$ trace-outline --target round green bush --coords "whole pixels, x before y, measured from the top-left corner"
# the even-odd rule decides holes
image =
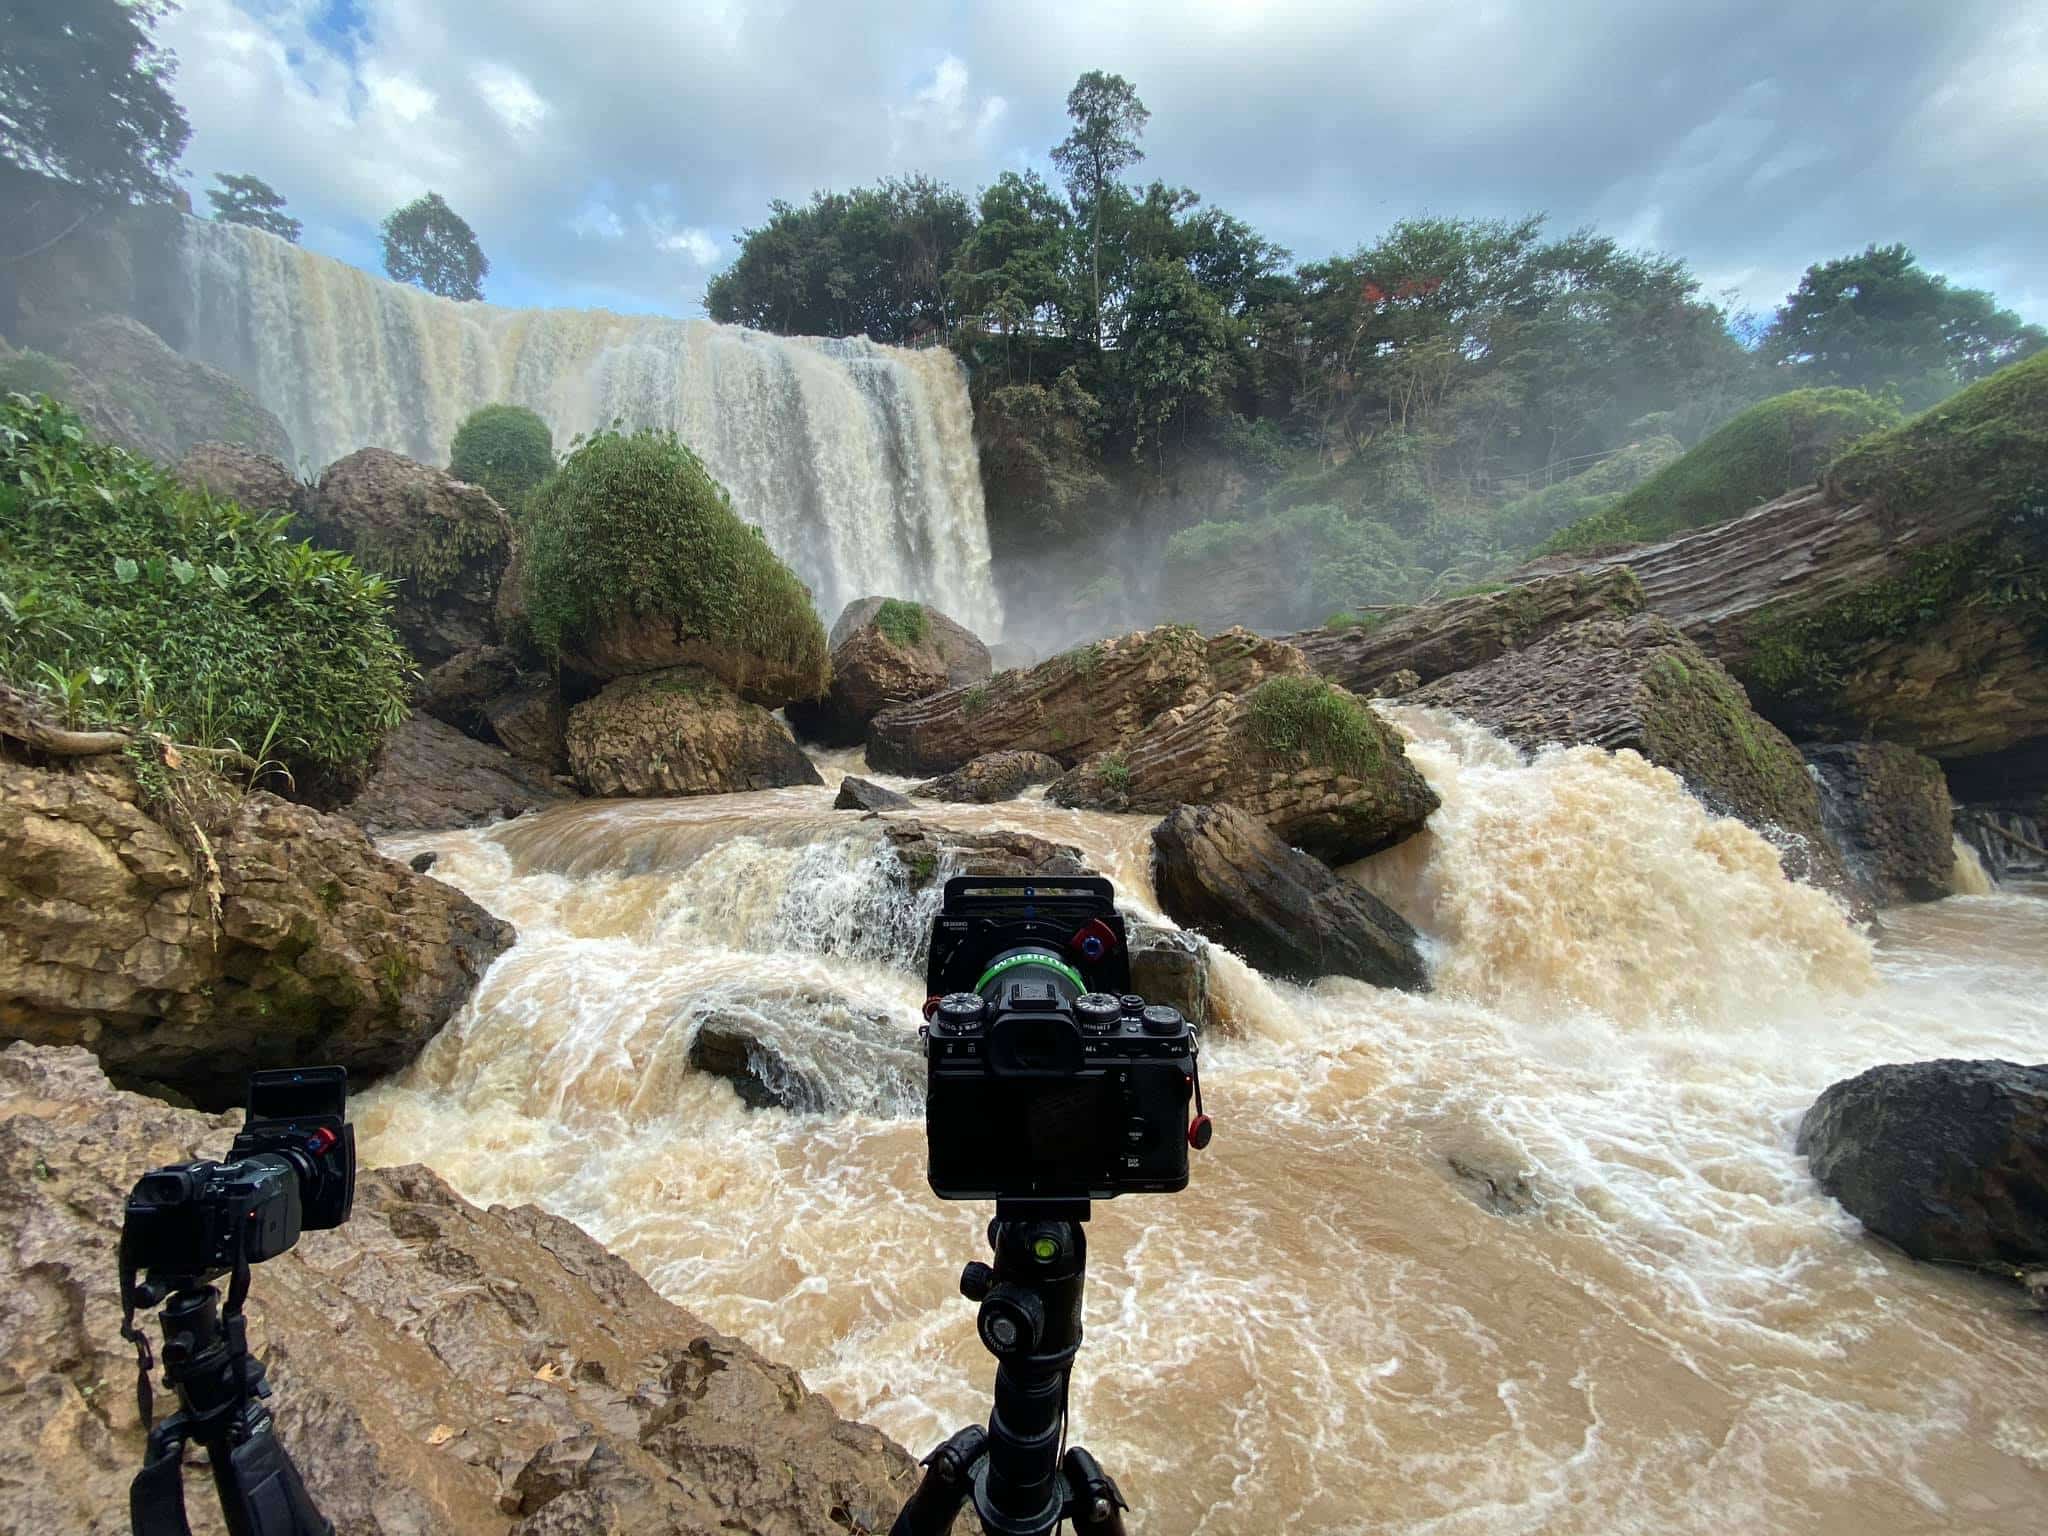
[[[388,620],[390,586],[342,555],[287,538],[288,514],[259,514],[185,486],[143,459],[91,439],[61,405],[17,396],[0,403],[0,678],[42,697],[70,726],[150,731],[190,746],[231,749],[278,762],[330,792],[361,777],[387,731],[407,716],[409,660]]]
[[[544,419],[528,408],[503,403],[481,407],[464,421],[453,439],[449,472],[457,478],[485,489],[500,506],[516,514],[528,496],[555,468],[551,432]]]
[[[829,676],[827,639],[806,587],[772,552],[760,530],[739,520],[726,493],[693,452],[669,431],[600,434],[582,443],[532,495],[523,527],[523,590],[532,637],[544,654],[556,658],[574,650],[615,619],[655,615],[674,621],[683,632],[806,674],[822,694]]]

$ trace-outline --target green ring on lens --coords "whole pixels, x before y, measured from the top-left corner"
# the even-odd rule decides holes
[[[978,994],[982,993],[992,981],[1010,969],[1027,964],[1038,965],[1054,970],[1071,981],[1079,992],[1087,992],[1089,988],[1082,976],[1073,968],[1049,953],[1034,952],[1006,957],[993,965],[984,973],[971,990]]]

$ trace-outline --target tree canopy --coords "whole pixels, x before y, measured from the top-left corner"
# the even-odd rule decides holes
[[[303,227],[301,221],[284,213],[285,199],[256,176],[218,173],[215,178],[222,186],[206,191],[213,208],[216,221],[253,227],[297,244]]]
[[[390,214],[382,223],[383,260],[387,274],[396,281],[411,283],[440,296],[461,301],[480,301],[483,296],[482,282],[491,268],[471,228],[438,194],[431,191]]]

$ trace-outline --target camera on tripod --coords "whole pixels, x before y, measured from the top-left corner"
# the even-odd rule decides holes
[[[249,1081],[247,1116],[225,1162],[197,1161],[164,1166],[140,1177],[126,1204],[120,1248],[123,1336],[138,1349],[138,1404],[145,1426],[152,1420],[149,1341],[135,1325],[135,1313],[159,1306],[166,1383],[177,1395],[180,1409],[150,1429],[144,1465],[130,1486],[131,1527],[137,1536],[189,1536],[181,1477],[182,1452],[189,1441],[204,1446],[230,1536],[332,1536],[333,1527],[315,1509],[262,1403],[271,1394],[262,1365],[247,1352],[244,1308],[252,1267],[290,1250],[303,1231],[338,1227],[351,1215],[355,1178],[354,1130],[346,1118],[346,1070],[338,1066],[257,1072]],[[231,1276],[225,1306],[212,1280]]]

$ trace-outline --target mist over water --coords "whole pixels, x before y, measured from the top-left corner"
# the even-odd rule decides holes
[[[881,594],[929,601],[991,640],[1002,633],[963,366],[945,349],[899,349],[859,339],[786,338],[705,321],[561,309],[523,310],[440,299],[240,225],[188,219],[184,222],[188,350],[237,378],[285,422],[306,473],[367,445],[444,466],[456,428],[478,406],[503,401],[531,407],[550,423],[557,447],[614,422],[675,429],[730,491],[736,508],[810,587],[828,623],[850,599]]]
[[[1991,893],[1893,913],[1874,946],[1824,896],[1787,884],[1762,838],[1703,812],[1667,772],[1589,748],[1524,757],[1482,731],[1427,711],[1397,709],[1413,758],[1445,800],[1427,835],[1355,871],[1426,930],[1438,990],[1412,997],[1339,980],[1293,989],[1215,954],[1221,1014],[1204,1045],[1204,1089],[1219,1128],[1185,1195],[1098,1204],[1072,1432],[1118,1476],[1146,1532],[1834,1532],[2035,1531],[2048,1489],[2048,1375],[2041,1327],[2005,1288],[1889,1253],[1813,1186],[1792,1145],[1800,1115],[1827,1083],[1881,1061],[1955,1055],[2036,1059],[2048,1034],[2048,901]],[[413,1068],[360,1103],[368,1161],[428,1161],[479,1201],[537,1201],[583,1224],[678,1302],[802,1370],[809,1384],[918,1452],[986,1412],[992,1369],[954,1279],[984,1248],[985,1205],[943,1205],[925,1190],[918,1096],[902,1086],[924,989],[904,961],[936,898],[906,889],[871,820],[829,810],[830,785],[700,801],[576,805],[489,830],[401,841],[441,852],[437,871],[519,926],[521,939]],[[685,1059],[699,1018],[763,998],[842,1096],[826,1114],[752,1113]],[[1149,819],[1071,812],[1033,800],[989,807],[919,806],[918,817],[966,827],[1009,825],[1079,845],[1136,911],[1150,914]],[[1460,1170],[1492,1178],[1522,1209],[1501,1215]],[[855,1040],[840,1026],[854,1017],[896,1032]]]

